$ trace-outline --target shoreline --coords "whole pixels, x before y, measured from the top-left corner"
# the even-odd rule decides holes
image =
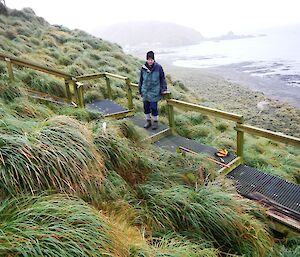
[[[243,68],[242,68],[245,63],[239,63],[208,68],[196,68],[176,66],[172,64],[164,62],[163,60],[160,62],[170,70],[178,71],[180,69],[189,70],[198,73],[219,77],[229,82],[235,83],[252,91],[257,91],[261,92],[266,96],[282,102],[286,104],[290,104],[296,108],[300,109],[300,87],[288,85],[282,81],[279,77],[261,76],[263,77],[254,76],[249,73],[243,72]]]
[[[299,109],[300,109],[300,87],[288,85],[278,78],[275,77],[265,76],[260,77],[251,75],[251,73],[246,73],[241,70],[236,70],[241,68],[241,63],[238,64],[235,64],[204,69],[204,71],[217,75],[219,75],[226,80],[248,87],[251,91],[259,91],[263,93],[267,96],[291,105]]]
[[[293,91],[286,92],[286,86],[272,78],[266,80],[265,78],[255,77],[243,72],[233,71],[233,67],[203,68],[190,68],[174,66],[161,60],[157,60],[163,66],[166,75],[169,74],[173,82],[179,80],[191,91],[195,93],[201,100],[198,104],[218,109],[243,115],[248,124],[277,132],[279,132],[293,136],[300,137],[300,96],[297,103],[297,94]],[[295,88],[296,91],[300,94],[300,88]]]

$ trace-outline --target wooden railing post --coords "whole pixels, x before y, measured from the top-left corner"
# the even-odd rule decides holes
[[[125,79],[127,91],[128,104],[128,108],[129,110],[133,109],[134,105],[133,107],[133,99],[132,94],[131,83],[129,78],[127,78]]]
[[[77,94],[78,104],[80,108],[84,108],[85,107],[84,98],[84,91],[83,84],[79,82],[75,82],[77,90]]]
[[[5,59],[7,66],[9,78],[12,80],[14,80],[13,66],[11,61],[10,59],[6,57]]]
[[[70,88],[70,81],[66,81],[66,78],[65,80],[65,85],[67,97],[67,98],[70,102],[72,100]]]
[[[166,98],[168,109],[168,114],[169,126],[172,133],[173,135],[175,132],[175,124],[174,111],[174,107],[168,103],[168,100],[172,99],[171,98],[171,93],[167,93],[164,97],[165,100]]]
[[[244,132],[239,130],[239,125],[243,124],[243,120],[240,121],[242,122],[238,122],[236,123],[237,139],[237,156],[241,158],[242,162],[243,161],[244,151],[243,153],[244,147]]]
[[[72,78],[72,79],[68,81],[70,93],[71,99],[71,101],[76,102],[74,103],[78,104],[78,95],[76,83],[76,79]]]
[[[105,78],[107,89],[108,98],[112,100],[112,91],[110,83],[110,81],[109,76],[108,78],[105,74]]]

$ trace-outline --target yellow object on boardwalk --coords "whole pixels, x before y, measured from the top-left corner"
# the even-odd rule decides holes
[[[215,156],[222,157],[226,157],[228,155],[228,151],[225,149],[219,149],[221,150],[217,150],[219,151],[215,153],[217,155]]]

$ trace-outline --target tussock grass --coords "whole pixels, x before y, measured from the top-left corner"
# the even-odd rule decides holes
[[[98,91],[100,90],[93,89],[88,91],[87,91],[84,96],[84,100],[86,103],[90,103],[97,100],[103,100],[105,98],[101,92]]]
[[[99,112],[91,111],[82,108],[66,107],[67,106],[57,107],[58,106],[54,107],[56,113],[60,115],[63,115],[68,116],[81,121],[88,122],[99,119],[103,118],[103,117]]]
[[[192,243],[184,238],[173,235],[169,235],[159,238],[153,238],[149,245],[136,227],[131,226],[123,216],[117,215],[106,216],[78,198],[70,197],[63,195],[38,196],[34,197],[25,195],[20,198],[8,199],[1,202],[0,215],[0,242],[1,256],[16,256],[20,255],[25,256],[43,256],[47,255],[54,256],[118,256],[122,257],[131,256],[217,256],[219,251],[203,243],[201,244]]]
[[[106,217],[81,200],[63,195],[53,195],[49,196],[27,197],[2,201],[0,211],[0,242],[0,256],[86,256],[129,256],[127,248],[118,238],[119,236],[109,223]]]
[[[22,96],[23,93],[22,92],[20,88],[20,85],[16,83],[12,83],[7,79],[3,79],[5,80],[1,80],[0,85],[0,98],[1,98],[6,102],[10,102],[14,100],[16,98]]]
[[[22,82],[35,89],[60,96],[66,96],[63,82],[49,76],[15,67],[15,76],[21,80],[21,84],[7,82],[11,88],[2,92],[0,103],[0,200],[0,255],[5,256],[133,256],[233,256],[237,254],[245,256],[271,256],[273,241],[264,224],[263,215],[259,214],[256,206],[232,193],[227,184],[219,179],[212,185],[214,165],[204,160],[205,156],[180,156],[162,151],[142,143],[142,136],[130,122],[111,122],[105,130],[97,114],[78,109],[56,107],[52,104],[42,105],[30,101],[22,96]],[[52,26],[26,8],[22,11],[10,11],[8,16],[0,15],[0,46],[2,50],[13,55],[77,75],[106,71],[126,76],[136,83],[142,62],[124,53],[119,46],[91,36],[80,30],[70,30],[61,26]],[[230,124],[200,114],[175,110],[177,130],[180,134],[218,148],[225,147],[233,151],[236,133]],[[275,156],[283,161],[283,165],[272,159],[272,169],[283,170],[291,180],[297,178],[295,171],[299,170],[299,151],[291,147],[286,152],[281,144],[276,144],[261,140],[254,142],[254,138],[246,138],[247,150],[250,154],[246,160],[260,168],[271,169],[267,161]],[[175,98],[192,102],[208,103],[191,94],[181,81],[174,81],[168,76],[170,90]],[[105,82],[101,80],[85,83],[86,102],[107,97]],[[112,81],[113,98],[126,106],[124,83]],[[297,253],[298,247],[284,245],[282,250],[287,256]],[[142,111],[142,101],[136,93],[133,98],[137,109]],[[167,110],[165,103],[161,102],[161,120],[166,120]],[[6,75],[6,66],[1,62],[0,73]],[[277,116],[280,120],[288,109],[283,109]],[[296,121],[286,120],[296,128]],[[90,122],[88,126],[82,124],[78,120]],[[40,196],[43,191],[54,195]],[[76,199],[73,195],[79,196],[86,201]],[[7,83],[1,76],[0,83]],[[10,199],[9,194],[19,198]],[[102,211],[96,211],[90,204]],[[52,193],[65,193],[60,196]],[[73,117],[58,116],[62,114]]]
[[[207,187],[203,186],[196,191],[187,188],[183,186],[177,186],[166,189],[157,188],[152,185],[143,185],[138,188],[138,196],[142,199],[142,204],[144,212],[144,216],[151,228],[159,233],[165,233],[169,231],[177,232],[187,237],[194,242],[201,240],[211,241],[218,248],[226,252],[236,254],[242,254],[246,256],[268,256],[272,249],[273,242],[263,223],[256,220],[250,214],[252,209],[250,202],[237,197],[237,196],[220,191],[220,188],[212,185]]]
[[[0,147],[1,165],[1,188],[5,193],[14,194],[20,194],[24,192],[29,192],[34,193],[45,190],[87,193],[90,185],[100,185],[103,179],[104,166],[102,157],[97,153],[92,144],[92,137],[88,129],[75,120],[64,116],[59,116],[51,118],[43,123],[36,124],[35,127],[25,127],[26,130],[10,130],[14,133],[9,132],[9,124],[6,124],[6,128],[0,136],[1,148]]]
[[[271,141],[266,139],[258,138],[247,136],[245,143],[245,162],[248,166],[256,167],[263,171],[283,178],[294,183],[300,183],[299,171],[300,173],[300,149],[291,146],[289,147],[281,143],[275,143]]]
[[[1,77],[7,74],[7,68],[4,62],[1,62],[0,65],[0,71]],[[3,39],[1,37],[0,35],[0,39]],[[1,42],[0,45],[1,47]]]
[[[9,109],[6,111],[14,113],[14,116],[19,118],[26,119],[30,119],[43,120],[52,116],[54,116],[54,112],[52,111],[48,108],[41,104],[30,101],[24,97],[19,99],[21,101],[15,101],[9,105]]]
[[[147,184],[151,184],[158,188],[167,189],[178,185],[187,186],[196,189],[200,186],[209,182],[215,179],[214,171],[218,169],[217,168],[214,163],[205,161],[206,155],[199,155],[195,156],[189,155],[183,156],[175,154],[160,150],[153,158],[155,157],[158,168],[154,170],[148,177]]]
[[[20,11],[18,10],[11,10],[8,8],[7,16],[0,14],[1,21],[0,32],[3,37],[0,41],[1,49],[20,58],[26,58],[35,62],[69,72],[73,75],[79,75],[103,71],[118,72],[135,80],[140,65],[140,61],[132,56],[124,54],[120,46],[111,43],[95,37],[83,31],[77,30],[71,30],[61,26],[52,26],[43,19],[24,9]],[[33,81],[40,85],[40,82]],[[55,58],[49,58],[50,55]]]
[[[37,91],[43,92],[46,93],[60,97],[66,97],[65,87],[62,80],[60,80],[50,76],[48,76],[40,72],[29,70],[24,69],[23,71],[17,74],[19,79],[29,87]]]
[[[280,250],[280,256],[287,257],[292,257],[299,256],[300,254],[300,237],[298,236],[299,237],[294,236],[289,238],[281,245]]]
[[[128,125],[116,126],[110,125],[110,127],[103,131],[103,127],[98,129],[95,133],[95,137],[94,142],[98,152],[104,156],[105,161],[105,165],[108,170],[115,170],[119,174],[132,186],[145,180],[147,176],[152,170],[155,166],[148,157],[144,151],[137,151],[134,144],[129,140],[120,136],[125,136],[137,139],[133,132],[131,130],[133,128]]]
[[[168,234],[160,238],[154,238],[154,246],[157,248],[155,252],[155,256],[159,256],[184,257],[210,257],[219,256],[220,251],[212,247],[210,247],[204,244],[198,243],[199,244],[193,243],[186,238],[177,236],[173,234]]]

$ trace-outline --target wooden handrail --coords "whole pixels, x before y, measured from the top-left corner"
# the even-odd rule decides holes
[[[105,75],[108,77],[114,78],[118,79],[125,80],[128,78],[120,75],[119,75],[106,72],[105,71]]]
[[[77,81],[90,80],[106,77],[107,78],[111,77],[112,78],[120,79],[125,80],[128,78],[126,77],[115,74],[104,72],[100,72],[102,73],[97,73],[93,74],[78,76],[76,77]],[[130,87],[131,86],[135,88],[138,88],[138,84],[136,83],[130,83]]]
[[[102,73],[98,73],[86,75],[78,76],[76,77],[77,81],[90,80],[96,79],[98,78],[102,78],[106,76],[105,73],[106,72],[100,72]]]
[[[174,116],[173,110],[173,106],[205,114],[214,116],[233,121],[237,123],[235,128],[237,132],[243,136],[243,132],[263,137],[272,140],[300,147],[300,138],[298,138],[251,126],[243,124],[244,119],[242,115],[240,115],[194,104],[178,100],[171,99],[169,93],[166,97],[169,108],[170,116]],[[12,56],[6,54],[0,53],[0,59],[9,63],[8,67],[9,69],[10,75],[13,79],[13,74],[11,64],[14,64],[43,72],[65,79],[66,85],[69,83],[76,83],[76,92],[78,89],[79,95],[79,101],[81,106],[85,105],[84,104],[83,99],[83,85],[76,82],[86,80],[90,80],[104,77],[108,79],[112,78],[124,80],[127,86],[127,90],[131,91],[130,90],[131,87],[138,88],[138,84],[129,82],[131,81],[128,78],[120,75],[104,72],[93,74],[74,77],[71,75],[57,70],[52,68],[47,67],[28,61],[24,61]],[[170,126],[173,131],[174,129],[174,121],[169,116],[170,121]],[[239,141],[244,141],[243,137],[240,137]],[[132,105],[130,101],[129,105]]]
[[[259,128],[256,127],[243,124],[237,124],[236,129],[238,131],[240,131],[255,135],[279,142],[284,143],[295,146],[300,147],[300,138],[298,138],[275,132]]]
[[[139,87],[139,85],[135,83],[130,83],[131,86],[137,88]]]
[[[68,80],[72,79],[72,75],[59,71],[54,69],[37,64],[32,62],[26,61],[21,60],[12,56],[7,55],[2,53],[0,53],[0,59],[4,60],[5,61],[9,59],[12,64],[14,64],[25,67],[29,68],[43,72],[63,78]]]
[[[198,112],[226,119],[240,123],[243,123],[243,116],[228,112],[226,112],[211,108],[202,106],[195,104],[190,103],[178,100],[172,99],[168,99],[167,101],[168,105],[186,109],[192,111]]]

